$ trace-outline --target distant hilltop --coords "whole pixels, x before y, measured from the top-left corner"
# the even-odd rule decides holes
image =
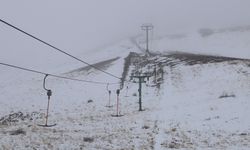
[[[241,32],[250,31],[250,25],[246,25],[248,26],[237,26],[225,28],[216,29],[206,28],[202,28],[198,30],[198,32],[202,37],[206,37],[211,35],[214,34],[220,33],[235,32]]]

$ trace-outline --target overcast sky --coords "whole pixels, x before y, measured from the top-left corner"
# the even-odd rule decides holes
[[[63,49],[69,49],[73,51],[81,51],[94,49],[114,42],[124,38],[142,33],[139,26],[144,23],[152,23],[155,27],[155,33],[160,34],[169,34],[183,32],[188,32],[203,27],[218,27],[244,25],[250,25],[250,0],[42,0],[38,1],[32,0],[1,0],[0,11],[0,17],[6,21],[11,23]],[[7,37],[12,40],[12,44],[18,45],[23,42],[16,38],[16,32],[0,23],[0,38],[3,44],[9,41],[3,41]]]

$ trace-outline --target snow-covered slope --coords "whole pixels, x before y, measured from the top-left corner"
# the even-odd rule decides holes
[[[48,76],[47,87],[53,91],[50,106],[49,124],[57,123],[55,127],[47,128],[41,127],[37,124],[44,124],[47,101],[46,91],[42,88],[43,76],[29,73],[1,66],[0,84],[0,149],[171,149],[248,149],[250,145],[250,120],[247,116],[250,112],[250,104],[248,100],[250,86],[249,82],[250,64],[249,60],[197,55],[183,53],[171,54],[167,51],[183,50],[187,52],[201,50],[199,53],[216,53],[220,55],[242,57],[233,50],[238,49],[244,58],[248,58],[247,47],[247,32],[234,33],[216,34],[206,37],[192,36],[192,35],[177,39],[162,38],[154,41],[155,51],[164,53],[145,58],[142,54],[138,54],[139,62],[131,60],[126,80],[130,80],[129,75],[138,69],[142,71],[153,71],[156,63],[158,71],[163,68],[163,72],[151,77],[143,86],[142,104],[145,111],[138,111],[138,84],[126,81],[119,97],[119,112],[123,117],[111,117],[112,114],[116,114],[116,89],[121,88],[119,84],[108,85],[111,92],[111,103],[114,107],[108,108],[108,97],[107,84],[103,85],[58,79]],[[141,52],[133,41],[125,40],[115,45],[102,49],[79,54],[79,57],[91,63],[96,63],[106,71],[122,77],[126,57],[132,52]],[[39,64],[42,70],[69,77],[94,81],[102,81],[110,83],[117,82],[119,80],[93,69],[86,69],[85,65],[70,59],[60,59],[58,55],[54,55],[50,62],[54,64],[47,67],[47,63],[35,62],[33,69],[39,70]],[[27,67],[29,63],[24,63],[20,66]],[[231,44],[226,42],[227,37],[231,40]],[[199,61],[200,57],[207,61]],[[97,63],[105,62],[102,66]],[[233,37],[238,34],[240,38]],[[9,58],[8,63],[13,62]],[[20,59],[14,62],[22,62]]]
[[[245,58],[249,59],[250,57],[250,51],[249,53],[250,45],[250,30],[240,30],[241,28],[237,30],[236,31],[232,29],[231,30],[221,29],[216,30],[211,33],[211,35],[203,36],[198,32],[194,32],[185,34],[181,34],[162,36],[158,38],[156,37],[155,36],[156,40],[152,42],[152,47],[158,51],[162,52],[165,51],[179,51],[197,53],[215,55],[227,56],[232,57]]]
[[[189,66],[179,65],[172,69],[170,68],[166,71],[170,73],[167,77],[165,81],[162,99],[159,105],[161,109],[159,110],[158,117],[163,122],[160,125],[160,143],[169,148],[171,147],[189,149],[249,149],[249,138],[250,122],[247,116],[249,112],[250,103],[249,102],[249,90],[250,86],[249,81],[249,66],[241,63],[231,64],[227,62],[222,63]]]

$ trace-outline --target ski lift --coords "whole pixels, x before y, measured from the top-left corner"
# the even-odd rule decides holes
[[[117,101],[116,114],[114,115],[110,115],[113,117],[119,117],[124,116],[120,114],[119,111],[119,101],[120,89],[117,89],[116,91],[117,97]]]
[[[43,87],[47,92],[48,99],[47,108],[45,119],[46,119],[45,124],[46,125],[40,125],[38,126],[47,127],[51,127],[56,125],[57,124],[48,125],[49,110],[50,98],[52,95],[52,90],[46,88],[46,79],[48,76],[48,74],[46,74],[43,81]]]
[[[105,107],[110,107],[108,108],[113,107],[111,104],[111,90],[109,88],[109,82],[106,87],[107,92],[108,90],[109,100],[108,105]]]

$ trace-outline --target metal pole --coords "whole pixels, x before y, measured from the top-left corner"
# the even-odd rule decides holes
[[[119,109],[118,111],[119,107],[119,95],[117,93],[117,115],[118,117],[118,113]]]
[[[45,85],[46,79],[48,76],[48,74],[46,74],[44,78],[43,85],[43,87],[47,92],[48,99],[47,108],[45,119],[46,119],[45,124],[46,125],[40,125],[38,126],[47,127],[51,127],[56,125],[57,124],[49,125],[48,124],[49,111],[50,99],[51,95],[52,97],[52,92],[49,88],[48,90]]]
[[[143,80],[146,78],[149,78],[151,76],[147,75],[141,75],[143,76],[140,75],[136,76],[130,76],[133,78],[138,78],[139,81],[135,83],[139,83],[139,87],[138,91],[139,95],[139,111],[143,111],[142,106],[142,83],[147,83]]]
[[[142,111],[142,103],[141,98],[142,84],[141,86],[142,82],[142,79],[144,78],[139,78],[139,90],[138,88],[139,96],[139,111]]]
[[[109,103],[108,107],[112,106],[110,105],[111,101],[110,103],[111,99],[111,91],[109,91]]]
[[[128,97],[128,85],[126,88],[126,96],[124,97]]]
[[[48,96],[47,110],[46,119],[45,127],[46,125],[47,127],[48,120],[49,110],[50,96]]]
[[[149,37],[148,36],[149,30],[152,30],[153,29],[153,25],[149,24],[147,25],[143,25],[141,26],[142,30],[145,30],[146,32],[146,54],[149,54]]]
[[[146,53],[149,54],[148,41],[149,41],[148,38],[148,31],[149,29],[150,28],[146,27]]]

